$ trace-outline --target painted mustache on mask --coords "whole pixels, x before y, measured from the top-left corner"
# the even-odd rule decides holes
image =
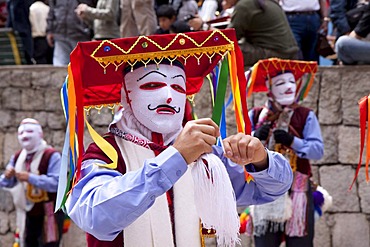
[[[156,110],[169,111],[175,113],[179,113],[180,111],[180,106],[179,108],[178,106],[176,111],[176,107],[171,106],[169,105],[161,104],[153,108],[152,109],[150,103],[147,108],[148,108],[148,110],[152,111]]]

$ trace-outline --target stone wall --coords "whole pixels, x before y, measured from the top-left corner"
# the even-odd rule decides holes
[[[316,112],[320,122],[325,146],[325,153],[322,159],[313,163],[314,179],[322,185],[333,197],[333,205],[316,224],[315,241],[315,246],[326,247],[346,247],[350,246],[363,247],[370,247],[370,227],[369,223],[370,209],[370,186],[366,184],[363,168],[352,190],[347,190],[353,178],[359,155],[358,100],[362,97],[370,93],[370,66],[335,67],[320,67],[315,83],[304,103]],[[0,70],[0,172],[2,172],[12,154],[20,148],[17,139],[17,126],[24,117],[32,117],[38,119],[43,127],[45,139],[61,151],[64,139],[65,123],[59,96],[61,87],[67,72],[66,67],[36,66],[2,66]],[[15,213],[10,194],[0,188],[0,246],[11,246],[15,224]],[[208,84],[204,84],[201,92],[195,98],[197,117],[209,117],[211,113]],[[92,111],[89,117],[89,121],[99,133],[105,133],[107,125],[112,118],[109,110],[105,109],[100,112]],[[85,245],[84,233],[72,224],[71,230],[64,237],[63,246],[77,247]],[[265,94],[256,94],[248,102],[249,106],[264,104]],[[230,133],[235,132],[235,127],[233,123],[228,127]],[[91,139],[87,138],[84,143],[88,143]],[[231,109],[229,113],[232,123]]]

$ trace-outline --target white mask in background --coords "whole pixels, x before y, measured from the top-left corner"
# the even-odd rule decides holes
[[[294,102],[296,94],[296,82],[293,74],[289,72],[286,73],[282,74],[281,74],[271,78],[271,92],[276,102],[283,106],[287,106],[292,104]]]
[[[162,134],[166,134],[182,128],[182,121],[184,114],[184,110],[186,98],[186,79],[184,70],[177,66],[172,65],[160,64],[158,68],[156,64],[151,64],[144,67],[139,67],[132,72],[128,72],[124,78],[126,98],[128,98],[129,104],[136,119],[142,124],[150,130]],[[125,101],[123,105],[127,105]]]
[[[26,149],[27,153],[32,153],[36,151],[39,145],[40,145],[43,138],[43,134],[41,126],[37,123],[27,122],[25,120],[21,121],[26,123],[21,123],[21,124],[18,129],[18,140],[22,148]]]

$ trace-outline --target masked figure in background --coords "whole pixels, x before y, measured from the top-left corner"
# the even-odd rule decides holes
[[[249,111],[254,136],[260,139],[269,150],[274,150],[283,154],[289,162],[294,173],[294,180],[289,193],[274,202],[259,206],[253,206],[252,214],[256,247],[269,247],[278,246],[285,239],[287,247],[296,246],[304,247],[313,246],[314,226],[314,207],[310,183],[311,171],[310,159],[319,160],[323,155],[323,142],[319,123],[313,111],[296,103],[306,96],[312,84],[317,67],[316,62],[303,62],[290,60],[268,59],[261,60],[253,66],[251,73],[246,75],[250,80],[249,93],[268,90],[268,99],[264,107],[256,107]]]
[[[37,246],[58,247],[61,237],[64,217],[64,213],[60,211],[54,214],[54,208],[58,183],[58,179],[61,157],[60,153],[46,143],[43,137],[43,132],[41,126],[37,120],[29,118],[25,118],[21,123],[18,129],[18,139],[22,149],[14,154],[11,158],[4,173],[0,178],[0,186],[8,188],[12,195],[16,209],[17,217],[17,227],[19,231],[21,247],[25,246],[30,247]]]
[[[68,94],[68,99],[76,98],[78,107],[80,103],[88,106],[119,101],[123,108],[116,113],[107,133],[101,139],[91,131],[94,142],[87,149],[82,159],[80,177],[66,200],[65,207],[72,220],[87,233],[88,246],[113,246],[144,247],[157,246],[200,247],[202,243],[200,217],[197,213],[196,204],[205,198],[196,199],[196,189],[203,189],[194,175],[194,170],[204,167],[197,162],[206,160],[209,171],[205,179],[215,184],[230,181],[238,204],[245,205],[265,203],[271,201],[285,193],[291,184],[292,174],[288,162],[278,153],[266,150],[257,138],[241,133],[224,138],[223,143],[224,148],[214,145],[219,134],[219,128],[215,122],[209,118],[189,121],[182,127],[186,97],[199,91],[205,77],[220,60],[227,50],[238,52],[233,30],[161,35],[127,38],[110,41],[81,43],[71,55],[71,70],[76,89],[75,94]],[[212,169],[214,158],[221,162],[220,168],[226,168],[224,180],[216,176],[217,171]],[[246,182],[245,169],[254,177],[254,181]],[[233,199],[221,201],[218,205],[228,205]],[[128,62],[120,69],[116,69],[119,62]],[[71,92],[72,83],[69,79],[67,92]],[[236,238],[230,238],[229,244],[236,244]],[[79,120],[79,111],[84,109],[77,107],[77,123]],[[244,76],[242,65],[238,74]],[[100,68],[99,60],[105,63]],[[228,66],[228,60],[224,60],[224,65]],[[117,62],[109,59],[117,57]],[[237,223],[236,234],[240,230]],[[216,234],[224,234],[216,229]],[[208,160],[208,155],[214,157]],[[239,222],[237,213],[235,219]],[[215,219],[220,217],[211,215]]]

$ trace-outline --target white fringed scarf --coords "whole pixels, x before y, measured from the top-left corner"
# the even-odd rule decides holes
[[[174,247],[174,242],[170,214],[166,194],[163,194],[155,199],[155,203],[142,215],[129,226],[124,229],[124,246],[147,247]],[[194,191],[192,178],[190,173],[190,168],[177,182],[173,187],[174,197],[174,204],[176,243],[176,247],[201,247],[199,218],[196,212],[194,198]],[[146,159],[151,158],[155,156],[153,151],[117,137],[115,137],[117,143],[121,150],[122,155],[126,164],[127,172],[136,170],[140,168]]]

